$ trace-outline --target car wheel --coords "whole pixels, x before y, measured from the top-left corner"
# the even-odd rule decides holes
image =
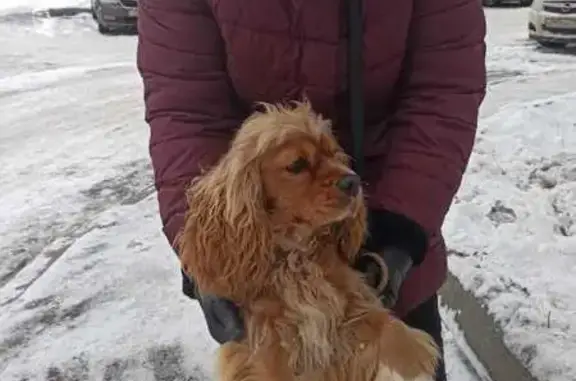
[[[104,35],[108,35],[112,33],[112,30],[108,27],[104,25],[99,22],[98,23],[98,29],[99,33],[103,34]]]
[[[565,48],[567,44],[563,42],[547,41],[539,41],[538,43],[542,46],[547,48],[554,49],[560,49]]]

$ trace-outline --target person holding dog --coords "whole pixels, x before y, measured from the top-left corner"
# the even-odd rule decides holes
[[[369,236],[364,249],[379,256],[361,255],[355,267],[377,282],[384,262],[390,280],[381,295],[381,300],[409,325],[428,332],[442,349],[442,333],[437,294],[447,275],[447,256],[441,229],[446,214],[459,187],[473,147],[477,126],[479,108],[484,98],[486,85],[485,42],[486,27],[481,2],[474,0],[414,0],[395,2],[364,0],[363,5],[362,62],[363,133],[361,145],[364,164],[363,179],[369,207]],[[164,234],[173,246],[183,223],[186,209],[185,188],[201,170],[214,164],[226,151],[234,133],[257,101],[276,102],[307,97],[317,112],[332,120],[339,141],[349,154],[354,150],[354,131],[351,127],[350,88],[347,75],[350,64],[346,53],[349,33],[347,1],[253,0],[141,0],[139,6],[138,69],[144,84],[146,119],[150,126],[150,150]],[[200,302],[211,336],[220,343],[241,338],[244,334],[241,313],[232,302],[208,295],[196,295],[193,280],[183,275],[183,293]],[[447,380],[443,361],[438,368],[436,381]]]

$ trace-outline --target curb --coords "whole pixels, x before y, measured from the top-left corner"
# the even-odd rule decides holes
[[[449,272],[447,279],[440,291],[442,305],[452,310],[456,311],[455,320],[460,327],[469,346],[485,369],[492,381],[537,381],[514,354],[506,346],[503,339],[503,333],[497,324],[480,302],[469,292],[464,289],[456,276]]]

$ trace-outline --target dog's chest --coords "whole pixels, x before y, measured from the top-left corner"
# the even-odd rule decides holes
[[[340,333],[340,327],[345,318],[346,301],[342,293],[325,279],[323,269],[314,263],[302,260],[292,262],[283,272],[283,280],[281,290],[283,300],[285,304],[285,318],[289,324],[279,329],[281,344],[286,350],[289,355],[289,364],[296,374],[303,373],[324,367],[331,363],[339,353]]]

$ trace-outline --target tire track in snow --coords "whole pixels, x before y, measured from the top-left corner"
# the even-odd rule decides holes
[[[55,220],[39,221],[28,226],[26,230],[32,233],[23,241],[8,249],[8,257],[23,256],[14,269],[0,277],[0,307],[7,305],[17,299],[39,277],[79,238],[93,229],[102,227],[90,223],[96,215],[113,206],[134,204],[145,198],[154,191],[153,186],[150,182],[151,172],[150,163],[146,160],[138,160],[121,167],[117,177],[108,178],[94,184],[90,188],[78,191],[86,200],[81,212],[74,216],[67,216],[68,220],[62,221]],[[18,275],[25,270],[27,272],[17,280]]]

